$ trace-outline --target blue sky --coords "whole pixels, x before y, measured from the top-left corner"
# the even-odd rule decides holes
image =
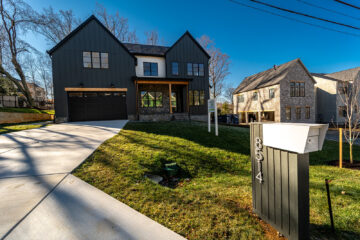
[[[71,9],[80,19],[85,19],[93,13],[97,2],[103,4],[110,13],[118,11],[121,16],[128,18],[131,29],[135,29],[140,40],[144,42],[144,32],[155,28],[159,33],[160,38],[164,39],[166,45],[172,45],[187,29],[197,38],[204,34],[210,36],[221,50],[229,55],[231,59],[230,75],[226,82],[237,85],[247,76],[299,57],[304,63],[310,72],[327,73],[360,66],[360,30],[348,30],[348,29],[283,13],[242,0],[238,1],[309,22],[340,30],[347,31],[359,35],[358,37],[341,34],[306,25],[237,5],[226,0],[183,0],[179,1],[171,0],[121,0],[117,1],[105,0],[101,1],[85,0],[64,0],[58,1],[50,0],[33,0],[28,1],[35,10],[39,11],[50,5],[56,10],[63,9]],[[338,15],[308,6],[296,0],[283,1],[279,0],[262,0],[270,3],[334,20],[360,27],[360,20]],[[360,11],[329,0],[303,0],[356,17],[360,15]],[[42,37],[27,35],[27,40],[39,50],[44,52],[52,47]],[[355,0],[349,2],[356,4]]]

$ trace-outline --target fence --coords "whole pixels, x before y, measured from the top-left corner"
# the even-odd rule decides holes
[[[23,108],[28,107],[25,101],[17,96],[0,96],[0,107],[8,107]],[[54,104],[46,101],[34,101],[34,106],[41,109],[54,109]]]

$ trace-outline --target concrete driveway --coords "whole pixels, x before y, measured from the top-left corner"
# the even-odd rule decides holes
[[[126,121],[113,121],[83,122],[52,125],[44,128],[35,129],[0,135],[0,239],[7,239],[183,239],[182,237],[171,231],[106,194],[70,174],[72,170],[84,161],[101,143],[115,135],[122,129]]]

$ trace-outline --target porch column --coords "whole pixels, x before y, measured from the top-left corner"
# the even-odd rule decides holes
[[[261,119],[261,112],[259,110],[258,115],[258,122],[259,122],[263,121]]]
[[[171,95],[172,89],[171,91],[172,85],[173,84],[169,83],[169,100],[170,114],[172,114],[172,106],[171,99]]]
[[[248,112],[245,112],[245,121],[248,125],[249,121]]]
[[[138,85],[137,81],[135,81],[136,89],[136,95],[135,93],[136,101],[136,116],[137,120],[139,120],[138,107],[139,103],[138,102],[139,95],[138,97]]]

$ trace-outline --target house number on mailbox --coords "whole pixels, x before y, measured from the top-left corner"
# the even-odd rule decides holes
[[[261,184],[263,181],[262,164],[262,162],[264,158],[262,150],[263,148],[262,141],[258,136],[255,140],[255,157],[258,163],[258,171],[259,171],[257,175],[256,174],[256,179],[258,179]]]

